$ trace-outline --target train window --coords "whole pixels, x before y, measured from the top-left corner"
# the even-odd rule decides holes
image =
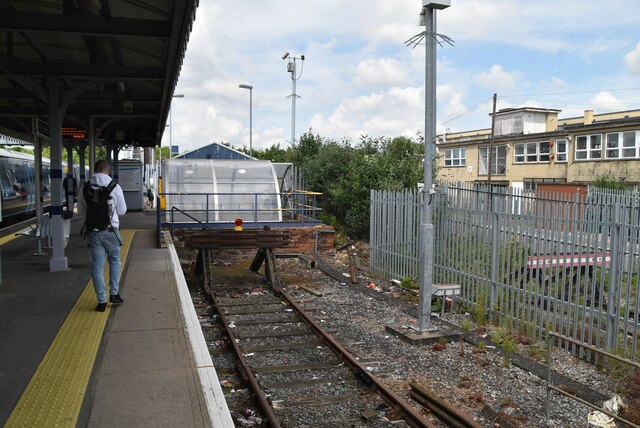
[[[16,195],[15,188],[14,190],[13,184],[8,173],[8,171],[4,171],[6,172],[0,176],[0,179],[2,183],[2,194],[4,198],[15,197]]]

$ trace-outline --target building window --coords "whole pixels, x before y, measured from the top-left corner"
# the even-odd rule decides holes
[[[514,163],[528,163],[549,162],[549,144],[548,140],[543,142],[538,142],[518,143],[514,145]]]
[[[554,183],[565,183],[567,179],[561,178],[523,178],[523,192],[535,192],[537,189],[539,184]]]
[[[640,157],[640,138],[638,138],[638,131],[632,131],[628,132],[622,132],[622,158],[634,158]]]
[[[579,136],[576,138],[575,159],[578,160],[585,160],[602,159],[602,135],[588,135],[586,136]]]
[[[444,165],[449,167],[466,166],[466,148],[457,148],[455,149],[446,149],[444,157]]]
[[[567,162],[567,146],[568,148],[567,140],[562,139],[556,141],[556,162]]]
[[[506,175],[506,155],[507,149],[506,145],[502,145],[493,147],[491,159],[491,171],[492,175]],[[488,175],[488,147],[481,147],[478,149],[479,153],[479,166],[478,175]]]
[[[606,134],[606,159],[616,159],[620,158],[627,159],[632,159],[640,157],[640,138],[638,138],[638,131],[629,131],[623,132]]]
[[[619,133],[612,133],[606,135],[606,159],[619,158],[620,156]]]

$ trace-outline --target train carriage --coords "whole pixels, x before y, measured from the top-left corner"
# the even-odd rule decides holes
[[[0,158],[1,216],[0,220],[5,223],[35,214],[35,166],[34,155],[0,148]],[[50,172],[50,163],[48,159],[42,158],[42,166],[41,183],[43,206],[49,208],[51,199],[50,194],[51,185]]]

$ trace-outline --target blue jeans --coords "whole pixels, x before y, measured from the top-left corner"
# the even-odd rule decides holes
[[[119,293],[119,282],[121,269],[120,256],[120,245],[119,232],[116,228],[115,232],[106,230],[104,231],[90,233],[89,242],[90,256],[93,264],[92,271],[92,279],[97,298],[99,303],[106,303],[107,299],[103,272],[105,263],[108,259],[109,265],[109,281],[110,295],[115,295]]]

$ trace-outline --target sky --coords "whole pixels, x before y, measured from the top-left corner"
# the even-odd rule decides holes
[[[175,94],[185,95],[173,99],[170,126],[164,134],[163,145],[178,145],[181,153],[215,142],[226,142],[237,148],[249,148],[250,110],[253,114],[253,148],[262,149],[278,143],[283,149],[291,145],[292,102],[292,78],[282,57],[286,51],[297,60],[295,139],[308,130],[325,138],[357,144],[363,137],[416,137],[424,132],[425,46],[409,47],[404,42],[425,29],[418,25],[422,0],[200,0]],[[561,110],[560,118],[580,116],[588,108],[598,113],[640,109],[640,0],[554,0],[451,0],[451,7],[437,12],[437,32],[453,39],[454,46],[445,43],[437,48],[437,134],[489,128],[493,94],[497,93],[497,108],[529,106]],[[238,88],[241,83],[253,86],[250,109],[250,90]]]

